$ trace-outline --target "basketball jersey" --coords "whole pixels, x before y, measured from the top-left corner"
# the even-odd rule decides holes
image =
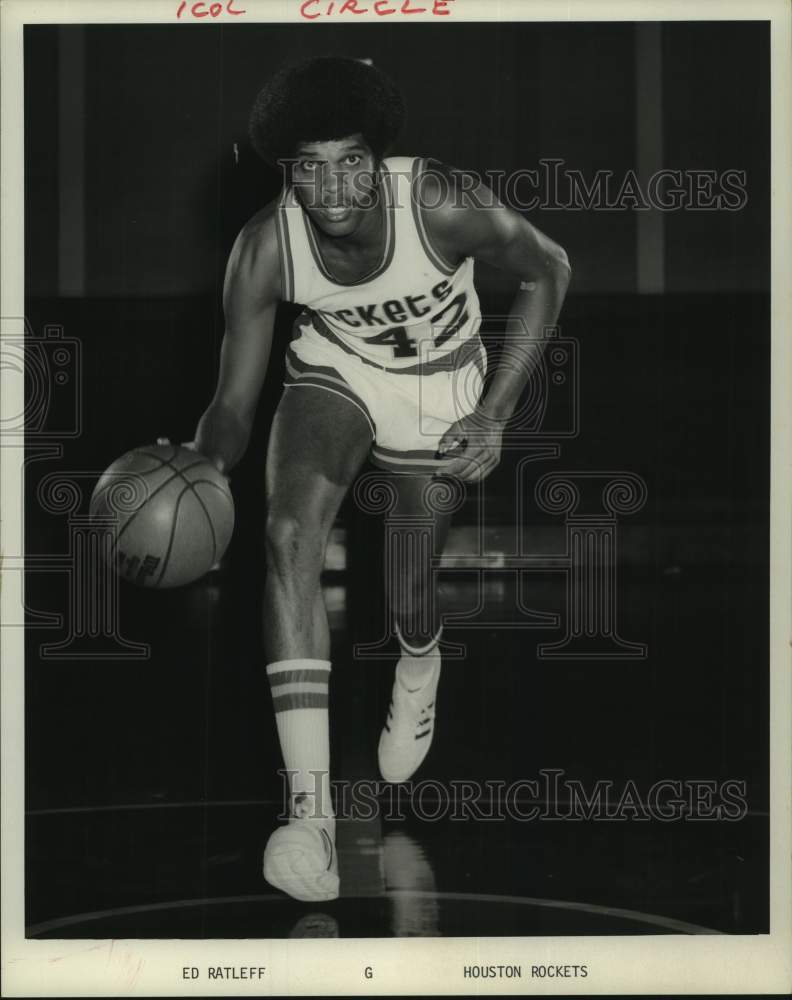
[[[345,283],[332,277],[323,261],[314,229],[293,188],[287,185],[281,196],[276,217],[281,260],[283,299],[306,306],[315,332],[342,349],[390,371],[413,369],[424,362],[435,362],[477,336],[481,320],[480,307],[474,284],[474,261],[469,256],[456,266],[448,263],[432,245],[426,229],[420,198],[416,194],[418,178],[426,168],[425,158],[395,157],[384,159],[381,169],[381,188],[384,200],[385,246],[381,260],[365,277]]]

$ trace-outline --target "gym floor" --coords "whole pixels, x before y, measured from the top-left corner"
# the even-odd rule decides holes
[[[537,659],[537,642],[559,638],[557,629],[504,629],[517,600],[513,575],[493,573],[482,590],[487,628],[448,627],[445,639],[466,646],[464,659],[449,659],[441,682],[435,745],[410,787],[375,786],[377,807],[338,822],[341,898],[331,904],[303,905],[271,889],[261,878],[261,853],[281,810],[280,759],[257,633],[258,580],[253,559],[233,552],[221,570],[183,590],[150,593],[122,585],[123,638],[150,645],[149,659],[108,662],[41,660],[28,674],[27,935],[60,938],[222,938],[326,936],[453,936],[750,933],[767,929],[767,813],[753,806],[737,822],[624,818],[565,821],[569,796],[547,785],[553,770],[591,790],[598,779],[612,779],[618,797],[630,779],[643,799],[651,780],[745,774],[747,763],[731,760],[739,735],[728,736],[740,691],[741,644],[692,643],[688,615],[702,637],[720,632],[730,597],[728,576],[708,571],[653,575],[627,567],[619,581],[622,628],[650,640],[645,661],[581,662]],[[376,742],[387,705],[395,655],[372,661],[351,656],[354,644],[377,638],[379,614],[369,554],[325,575],[333,631],[331,706],[333,778],[339,782],[376,781]],[[564,576],[535,573],[521,596],[536,611],[564,608]],[[440,584],[447,615],[469,612],[474,591],[447,569]],[[31,598],[43,606],[53,603],[52,575],[31,576]],[[460,806],[462,780],[479,788],[474,810]],[[539,796],[524,788],[507,804],[506,786],[538,779]],[[725,678],[718,696],[708,686],[712,668]],[[448,541],[451,553],[465,546],[461,528]],[[332,546],[337,559],[348,540],[340,529]],[[373,517],[357,531],[377,538]],[[742,608],[750,620],[759,606]]]

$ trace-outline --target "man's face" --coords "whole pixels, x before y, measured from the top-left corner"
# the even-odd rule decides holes
[[[373,179],[377,169],[375,158],[360,134],[337,140],[301,143],[296,151],[292,174],[292,182],[303,206],[317,225],[330,236],[340,237],[353,233],[361,223],[365,212],[375,204]]]

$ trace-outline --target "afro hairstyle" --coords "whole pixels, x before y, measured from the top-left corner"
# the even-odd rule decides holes
[[[248,133],[253,147],[264,161],[273,166],[293,157],[299,143],[335,140],[360,133],[378,160],[382,158],[401,130],[405,115],[404,102],[395,84],[379,70],[357,59],[325,56],[311,59],[278,71],[259,92],[250,114]]]

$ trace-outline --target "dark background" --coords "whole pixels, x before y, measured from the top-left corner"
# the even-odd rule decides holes
[[[278,177],[265,170],[246,144],[247,113],[257,90],[283,62],[325,52],[371,58],[403,89],[410,117],[394,153],[427,153],[478,172],[535,167],[539,159],[559,158],[588,174],[606,168],[619,178],[636,165],[635,24],[470,24],[451,25],[390,25],[387,32],[364,26],[190,26],[100,26],[26,29],[29,207],[27,253],[29,295],[49,297],[57,290],[58,146],[59,41],[80,32],[84,64],[85,192],[85,296],[130,298],[181,297],[216,293],[232,238],[254,209],[277,191]],[[739,212],[671,212],[666,215],[666,292],[768,292],[769,94],[768,28],[759,22],[662,24],[662,123],[665,168],[747,171],[750,198]],[[575,270],[574,295],[636,292],[635,233],[637,213],[623,210],[587,212],[558,210],[532,213],[532,220],[567,248]],[[239,144],[240,162],[235,166],[233,144]]]
[[[536,472],[595,469],[628,470],[647,481],[648,503],[625,523],[620,559],[623,635],[649,645],[646,661],[534,661],[535,643],[559,636],[535,631],[477,651],[484,672],[449,681],[447,728],[455,756],[436,760],[432,776],[519,777],[542,766],[566,768],[572,777],[745,779],[752,815],[768,809],[769,287],[769,30],[765,23],[677,23],[659,25],[661,102],[655,109],[664,168],[746,171],[748,199],[742,210],[665,212],[660,286],[645,294],[637,273],[638,211],[536,210],[530,219],[566,248],[574,279],[561,319],[563,335],[579,341],[581,432],[563,444],[560,461],[536,463]],[[371,58],[403,88],[410,118],[394,153],[427,153],[479,172],[536,167],[540,158],[559,158],[588,175],[601,168],[621,175],[637,166],[636,72],[641,53],[635,24],[392,25],[387,32],[362,26],[42,26],[25,28],[26,311],[35,334],[55,323],[82,343],[82,434],[66,442],[62,458],[28,466],[27,553],[62,553],[69,547],[65,519],[43,511],[33,499],[41,477],[57,469],[99,471],[125,450],[163,435],[187,441],[213,392],[222,327],[220,296],[225,259],[238,229],[279,188],[279,178],[256,160],[246,138],[247,111],[258,88],[284,60],[326,52]],[[38,648],[53,635],[31,626],[27,646],[27,799],[30,812],[134,801],[253,800],[277,795],[271,772],[277,751],[267,703],[248,696],[263,667],[255,632],[255,603],[247,584],[226,584],[226,604],[215,587],[162,595],[121,590],[124,635],[153,644],[151,661],[135,664],[46,661]],[[281,351],[275,348],[251,448],[233,478],[240,522],[229,557],[255,578],[251,541],[262,515],[261,480],[268,425],[280,391]],[[347,627],[356,640],[367,635],[372,587],[382,571],[369,546],[349,549]],[[757,864],[754,902],[732,927],[760,931],[766,923],[766,828],[753,826],[741,850]],[[514,524],[513,470],[520,453],[511,451],[487,484],[488,524]],[[41,572],[28,577],[27,603],[35,611],[63,611],[65,588]],[[483,311],[503,314],[514,283],[483,267],[476,272]],[[60,913],[32,861],[33,919]],[[342,518],[352,537],[370,541],[377,529],[348,506]],[[231,629],[234,653],[213,647],[210,630]],[[287,343],[292,309],[280,313],[276,344]],[[527,718],[522,708],[540,685],[542,710]],[[554,519],[538,513],[535,527],[553,540]],[[473,500],[459,514],[462,525],[477,517]]]

